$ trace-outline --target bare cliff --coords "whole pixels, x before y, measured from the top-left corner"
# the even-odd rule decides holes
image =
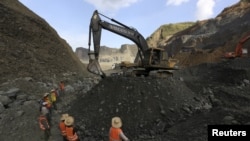
[[[165,41],[169,39],[175,34],[180,31],[185,30],[185,29],[194,25],[194,22],[185,22],[181,23],[176,23],[166,24],[161,26],[155,31],[150,35],[151,36],[146,38],[147,42],[150,47],[158,47],[166,45]]]
[[[111,69],[112,64],[119,63],[122,61],[125,61],[134,62],[138,48],[134,45],[127,44],[123,44],[120,48],[112,48],[104,46],[103,45],[100,49],[100,54],[99,61],[101,66],[104,70]],[[78,57],[84,63],[88,63],[88,58],[89,60],[88,53],[88,49],[81,47],[80,47],[76,49],[76,52],[75,52]]]

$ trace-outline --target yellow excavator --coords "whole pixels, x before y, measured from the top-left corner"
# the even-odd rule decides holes
[[[171,74],[173,70],[177,70],[178,68],[177,66],[178,60],[168,58],[168,53],[164,49],[160,48],[149,48],[147,43],[145,39],[137,30],[133,28],[123,24],[100,13],[96,9],[91,18],[89,29],[89,53],[88,51],[89,59],[89,63],[87,68],[89,72],[99,75],[103,78],[107,77],[100,66],[99,61],[100,42],[101,38],[101,33],[102,29],[104,29],[124,37],[132,41],[137,45],[138,49],[137,56],[134,63],[121,62],[120,66],[124,69],[123,75],[129,73],[134,76],[142,76],[140,75],[148,76],[153,73],[160,77]],[[116,24],[110,23],[106,21],[101,20],[100,16],[102,16],[109,19]],[[91,34],[93,38],[94,48],[92,52],[91,48]]]

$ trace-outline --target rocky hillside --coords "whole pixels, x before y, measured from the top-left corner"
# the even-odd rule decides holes
[[[49,79],[53,76],[54,78],[58,78],[62,77],[66,73],[71,74],[76,73],[79,75],[83,76],[86,74],[85,67],[81,64],[79,60],[73,52],[71,48],[66,41],[59,37],[57,33],[53,28],[49,26],[47,22],[22,5],[19,1],[15,0],[4,0],[0,2],[0,13],[1,17],[0,24],[0,75],[1,79],[0,82],[4,82],[11,78],[13,79],[19,77],[32,77],[36,79],[41,79],[45,78]]]
[[[223,54],[227,51],[234,51],[235,48],[239,40],[245,35],[250,32],[250,5],[249,1],[243,1],[224,9],[216,18],[202,21],[199,21],[194,25],[176,34],[171,38],[169,40],[165,40],[166,45],[164,46],[170,54],[174,54],[178,60],[179,59],[181,64],[186,66],[195,65],[206,62],[211,62],[220,61]],[[250,42],[246,42],[242,48],[248,48],[249,52],[250,50],[249,45],[250,47]]]
[[[83,61],[88,61],[89,57],[88,56],[88,49],[83,47],[77,47],[75,53],[78,58]]]
[[[171,37],[176,33],[194,25],[194,22],[186,22],[182,23],[168,24],[160,26],[155,32],[151,34],[151,36],[146,39],[149,46],[152,47],[156,47],[163,46],[167,43],[164,42],[169,39]]]
[[[42,98],[43,94],[58,86],[59,81],[63,80],[65,83],[65,89],[68,94],[68,98],[66,94],[64,100],[61,96],[62,103],[58,103],[58,109],[60,110],[68,106],[72,99],[76,98],[75,94],[76,90],[81,91],[88,91],[92,86],[93,79],[89,79],[84,76],[88,75],[84,65],[81,63],[65,40],[59,37],[56,31],[44,20],[24,6],[17,0],[0,0],[0,7],[0,81],[0,141],[19,141],[44,140],[38,125],[39,107],[38,100]],[[51,140],[55,141],[61,137],[57,126],[52,126],[51,131],[54,137]],[[58,124],[59,113],[53,113],[54,125]]]
[[[126,44],[122,45],[120,49],[104,47],[103,46],[100,50],[100,62],[104,62],[119,63],[122,61],[128,61],[133,62],[137,52],[137,47],[135,45],[131,45]]]
[[[120,47],[122,48],[111,48],[104,46],[103,45],[100,49],[100,55],[99,60],[100,64],[104,70],[109,69],[111,68],[112,64],[116,63],[120,63],[121,61],[125,61],[134,62],[135,57],[138,50],[136,46],[137,45],[133,45],[125,44]],[[75,54],[80,58],[83,63],[88,63],[88,58],[89,60],[88,53],[88,49],[84,48],[80,47],[82,48],[77,48]]]

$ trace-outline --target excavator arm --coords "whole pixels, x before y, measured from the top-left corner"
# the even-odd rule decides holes
[[[236,47],[234,52],[227,52],[224,54],[224,58],[227,58],[232,59],[237,57],[241,57],[243,53],[243,51],[242,47],[244,43],[250,39],[250,33],[249,33],[241,39],[238,43]]]
[[[237,45],[235,51],[235,56],[237,57],[241,57],[243,52],[242,51],[242,47],[245,42],[250,39],[250,33],[248,34],[241,39]]]
[[[113,19],[111,19],[101,14],[96,10],[95,10],[92,16],[89,28],[89,44],[88,42],[89,48],[89,63],[87,68],[89,72],[99,75],[102,77],[105,77],[105,73],[103,72],[101,68],[98,60],[99,58],[100,47],[101,35],[102,29],[105,29],[111,32],[115,33],[133,41],[137,46],[138,48],[138,53],[141,60],[143,60],[144,54],[145,51],[149,48],[146,41],[142,35],[135,29],[127,26]],[[107,18],[116,23],[117,24],[112,24],[105,21],[101,20],[100,15],[101,15]],[[91,47],[91,34],[93,38],[94,48],[94,52],[91,52],[90,45]]]

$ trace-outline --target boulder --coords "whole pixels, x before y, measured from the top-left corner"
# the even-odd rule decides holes
[[[12,101],[8,96],[0,95],[0,104],[1,102],[4,106],[8,106],[8,103],[9,105]]]

